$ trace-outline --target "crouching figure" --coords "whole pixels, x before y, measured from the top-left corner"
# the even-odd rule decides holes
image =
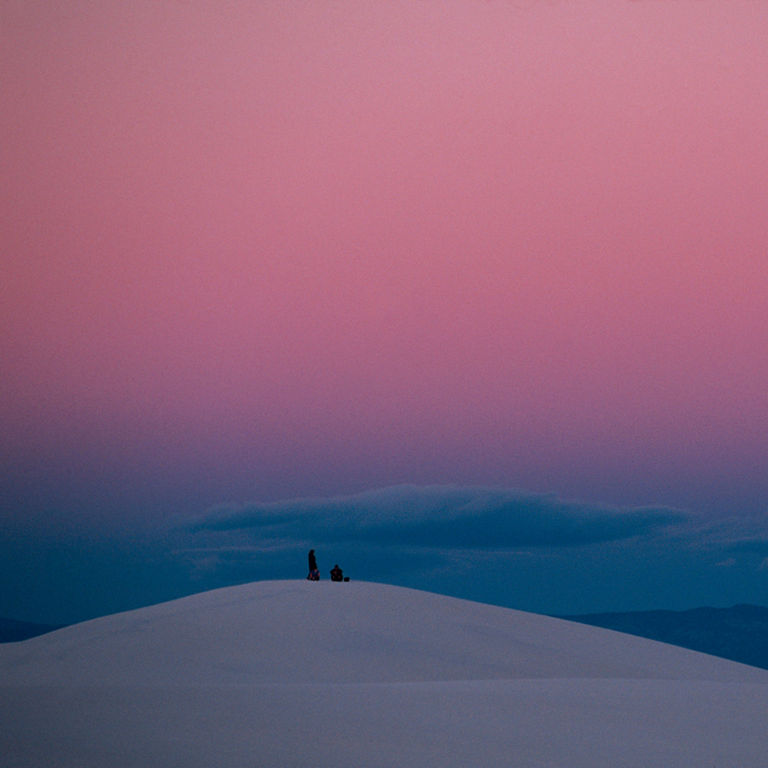
[[[334,568],[330,570],[331,581],[338,582],[343,581],[343,572],[339,565],[335,564]]]

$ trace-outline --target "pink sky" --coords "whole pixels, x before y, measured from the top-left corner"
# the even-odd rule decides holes
[[[268,498],[351,490],[393,482],[479,482],[526,487],[609,501],[691,504],[743,494],[753,509],[764,509],[768,381],[768,140],[768,12],[753,0],[404,2],[47,2],[5,0],[0,15],[3,279],[0,288],[3,457],[21,479],[33,470],[74,483],[119,475],[126,488],[148,473],[159,496],[164,483],[200,487],[200,504],[225,496]]]

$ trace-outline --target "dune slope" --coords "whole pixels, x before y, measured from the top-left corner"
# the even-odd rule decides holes
[[[525,766],[763,766],[768,747],[763,715],[768,709],[768,672],[644,639],[546,617],[381,584],[277,581],[223,589],[80,624],[29,640],[0,647],[1,747],[9,766],[306,766],[406,766],[487,764]]]

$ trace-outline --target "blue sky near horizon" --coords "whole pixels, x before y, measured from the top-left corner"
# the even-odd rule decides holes
[[[724,606],[747,602],[768,605],[768,529],[758,521],[716,521],[668,507],[621,507],[563,500],[554,495],[491,487],[402,485],[343,496],[245,504],[221,504],[199,514],[156,526],[144,524],[128,531],[73,525],[47,526],[28,537],[0,534],[0,615],[32,621],[68,623],[206,590],[253,580],[305,578],[307,549],[315,548],[323,579],[337,561],[353,579],[384,582],[537,612],[559,614],[661,608],[684,609],[701,605]]]

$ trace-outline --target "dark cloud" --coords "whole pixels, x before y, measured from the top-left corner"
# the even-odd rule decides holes
[[[354,495],[324,499],[303,499],[274,503],[254,503],[237,507],[217,508],[193,525],[191,530],[201,534],[237,532],[264,544],[272,540],[285,542],[348,543],[453,549],[507,549],[537,547],[574,547],[646,536],[671,525],[685,522],[689,517],[682,511],[662,506],[632,508],[589,504],[563,500],[554,495],[534,494],[512,489],[444,486],[414,486],[408,485],[370,491]]]
[[[564,500],[553,494],[539,494],[505,488],[406,485],[373,490],[349,496],[217,507],[180,531],[175,557],[183,559],[200,585],[213,586],[254,579],[293,578],[306,576],[307,549],[316,548],[323,579],[335,561],[354,579],[386,582],[481,600],[493,595],[498,603],[531,609],[545,604],[550,612],[575,611],[575,606],[594,603],[595,595],[609,595],[619,605],[624,593],[620,585],[655,594],[661,577],[654,563],[673,571],[676,582],[701,560],[696,533],[700,522],[686,512],[662,506],[624,507]]]

